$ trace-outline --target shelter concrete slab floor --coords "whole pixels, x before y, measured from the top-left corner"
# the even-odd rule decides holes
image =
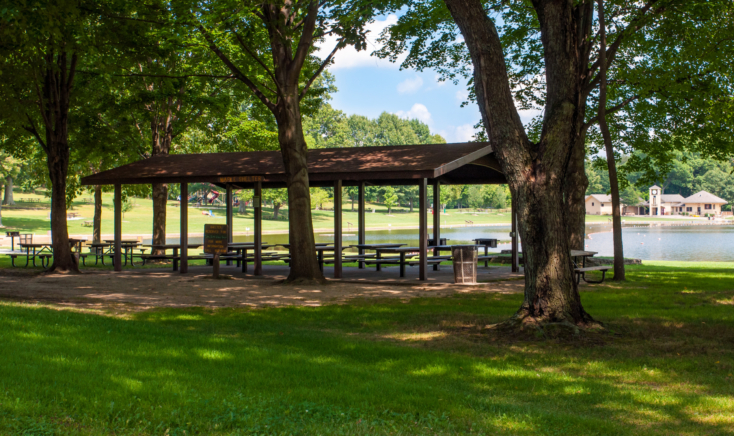
[[[278,281],[286,276],[288,268],[284,266],[265,265],[263,278],[242,274],[238,268],[222,265],[221,274],[231,275],[231,279],[215,280],[211,278],[211,267],[192,266],[188,274],[183,275],[167,269],[126,269],[120,272],[87,269],[82,275],[35,275],[21,274],[3,275],[2,280],[7,286],[0,287],[0,299],[45,302],[63,306],[120,311],[136,311],[162,307],[241,307],[316,306],[347,303],[353,299],[388,298],[409,299],[419,297],[436,297],[472,293],[522,293],[524,285],[521,275],[509,273],[509,268],[501,267],[490,268],[488,273],[479,274],[480,280],[495,280],[473,285],[455,285],[450,266],[429,274],[429,282],[418,282],[416,268],[408,268],[407,278],[401,279],[397,268],[387,268],[378,274],[373,270],[361,270],[349,267],[344,269],[345,278],[340,280],[331,279],[326,285],[316,286],[283,285]],[[451,277],[451,281],[438,279]]]

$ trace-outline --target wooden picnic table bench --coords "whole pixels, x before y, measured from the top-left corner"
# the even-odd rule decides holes
[[[613,268],[610,266],[593,266],[595,267],[590,267],[574,268],[576,279],[577,284],[579,284],[581,279],[588,283],[597,284],[604,282],[606,272]],[[586,278],[585,274],[592,271],[597,271],[602,273],[602,277],[601,280],[590,280]]]

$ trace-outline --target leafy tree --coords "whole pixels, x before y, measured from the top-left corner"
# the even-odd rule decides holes
[[[587,132],[600,121],[590,109],[598,102],[600,75],[598,23],[593,0],[569,1],[541,0],[531,2],[484,2],[480,0],[426,0],[400,3],[402,14],[397,24],[384,35],[385,47],[377,54],[394,59],[408,50],[403,67],[436,68],[449,80],[470,79],[471,98],[479,104],[483,125],[508,181],[518,210],[525,263],[525,300],[518,312],[505,326],[522,328],[525,323],[565,322],[583,326],[594,321],[583,308],[573,276],[569,248],[581,248],[583,241],[585,177],[584,164]],[[681,78],[680,69],[661,76],[666,79],[648,87],[652,80],[638,86],[639,80],[649,74],[648,63],[638,60],[657,55],[661,40],[685,42],[674,29],[708,31],[708,9],[721,10],[730,4],[724,1],[708,2],[705,7],[695,2],[672,2],[655,0],[642,4],[621,0],[608,3],[609,46],[603,56],[610,78],[614,69],[615,85],[623,75],[626,80],[616,85],[605,115],[628,113],[643,114],[641,103],[659,101],[658,89]],[[544,114],[526,128],[519,117],[518,109],[541,108]],[[642,122],[640,132],[649,136],[651,122]],[[665,118],[660,109],[654,116],[657,121]],[[688,58],[682,58],[676,65],[683,67]],[[678,46],[669,51],[672,57]]]
[[[87,90],[76,85],[81,71],[100,70],[111,64],[110,57],[119,53],[120,35],[134,33],[138,24],[133,20],[124,20],[130,14],[123,8],[132,4],[99,2],[94,0],[62,0],[29,2],[10,0],[4,4],[0,19],[0,110],[8,124],[25,129],[35,140],[45,155],[51,186],[51,223],[54,258],[50,270],[64,270],[79,271],[76,259],[71,254],[66,223],[67,195],[67,178],[72,146],[69,140],[70,122],[84,107],[85,101],[96,99],[94,95],[83,95]]]
[[[287,190],[283,188],[277,189],[271,189],[263,190],[263,200],[267,201],[271,203],[273,207],[273,219],[278,220],[280,208],[285,204],[287,204],[288,198],[288,194]]]
[[[388,209],[386,214],[390,215],[392,207],[396,206],[398,201],[398,196],[395,191],[395,189],[391,186],[385,186],[383,189],[383,202]]]
[[[310,195],[312,207],[316,210],[323,207],[323,203],[329,198],[329,194],[325,189],[321,188],[310,188]]]
[[[4,180],[12,179],[12,177],[17,176],[18,172],[19,172],[20,164],[17,159],[14,158],[10,155],[4,152],[0,151],[0,186]],[[2,205],[0,205],[0,228],[4,227],[2,224]],[[4,200],[1,204],[6,204]],[[10,187],[12,188],[12,181]],[[6,189],[7,191],[7,184]]]
[[[640,203],[643,198],[643,194],[633,185],[628,185],[620,194],[621,203],[630,206],[634,206]]]
[[[359,50],[366,48],[366,34],[364,27],[378,11],[358,1],[323,1],[253,2],[246,0],[224,0],[216,2],[195,1],[181,7],[179,15],[210,50],[217,55],[236,80],[246,87],[270,110],[278,125],[280,147],[284,162],[289,201],[289,225],[291,245],[291,266],[288,281],[323,281],[323,276],[316,259],[308,187],[307,146],[303,131],[301,111],[306,96],[316,80],[330,63],[338,50],[351,44]],[[337,43],[331,53],[322,61],[313,56],[314,44],[327,35],[336,35]]]

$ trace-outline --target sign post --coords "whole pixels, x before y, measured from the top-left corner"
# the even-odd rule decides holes
[[[228,230],[227,225],[217,224],[205,224],[204,233],[204,253],[211,254],[213,255],[213,278],[219,278],[219,269],[220,263],[219,258],[220,254],[226,253],[228,249]]]

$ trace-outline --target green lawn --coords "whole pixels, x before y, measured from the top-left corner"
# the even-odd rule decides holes
[[[122,313],[76,311],[49,305],[0,302],[0,434],[63,434],[170,435],[213,434],[503,434],[595,435],[642,434],[667,435],[732,434],[734,418],[734,263],[649,263],[628,268],[628,283],[586,287],[582,296],[586,309],[615,332],[599,341],[560,343],[549,341],[514,342],[482,333],[477,328],[512,315],[522,299],[520,295],[458,295],[454,297],[359,302],[314,308],[204,310],[186,309]]]
[[[18,204],[15,208],[4,207],[2,211],[2,222],[6,229],[41,234],[46,234],[49,229],[49,199],[39,195],[16,192],[15,197]],[[378,204],[367,204],[366,227],[383,228],[418,225],[418,214],[416,209],[411,213],[404,207],[394,208],[389,216],[386,207]],[[136,235],[147,235],[151,233],[152,225],[152,200],[133,197],[134,208],[123,215],[123,234]],[[510,213],[500,212],[473,214],[466,210],[461,211],[449,209],[446,215],[441,215],[442,225],[464,225],[468,220],[476,224],[510,224]],[[85,221],[91,221],[93,216],[93,207],[90,194],[85,194],[75,200],[70,211],[78,214],[79,218],[67,222],[69,233],[75,235],[92,235],[92,228],[83,225]],[[221,207],[194,208],[189,207],[189,228],[192,233],[202,233],[204,224],[225,223],[225,208]],[[272,207],[264,207],[264,231],[273,230],[287,231],[288,227],[287,209],[282,207],[278,220],[273,219]],[[107,192],[103,197],[103,209],[102,232],[106,234],[113,234],[113,195]],[[314,227],[317,230],[333,230],[333,210],[312,210]],[[247,213],[243,215],[234,213],[234,232],[243,232],[254,229],[252,209],[248,208]],[[180,226],[180,209],[171,205],[178,203],[172,200],[167,209],[167,233],[177,233]],[[358,221],[357,213],[351,211],[351,202],[345,201],[343,209],[343,220],[345,228],[354,227]],[[589,215],[586,221],[590,223],[595,222],[606,223],[610,217]],[[624,218],[636,221],[666,221],[665,218],[648,217],[638,218]],[[20,199],[39,199],[40,203],[23,203]],[[201,214],[210,210],[214,213],[214,217]],[[333,208],[332,203],[326,203],[325,208]]]

